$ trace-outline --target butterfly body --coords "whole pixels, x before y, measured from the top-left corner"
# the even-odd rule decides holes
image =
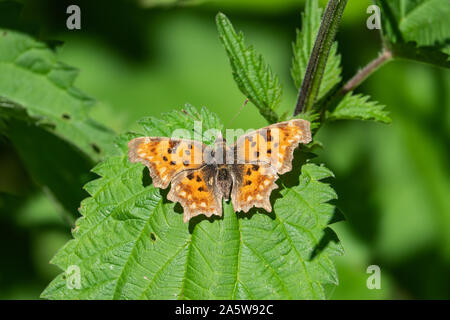
[[[235,211],[247,211],[254,206],[262,208],[269,212],[272,210],[269,198],[272,190],[278,187],[275,182],[280,174],[290,171],[292,167],[293,152],[299,143],[309,143],[311,139],[310,125],[307,120],[294,119],[294,120],[278,123],[249,133],[239,137],[234,145],[228,146],[220,135],[213,146],[207,146],[198,141],[173,138],[155,137],[143,137],[134,139],[129,142],[129,161],[134,162],[141,162],[148,167],[155,187],[166,188],[171,184],[171,188],[167,196],[168,200],[180,203],[184,210],[184,221],[186,222],[196,215],[203,214],[207,216],[215,215],[222,216],[222,199],[231,200]]]
[[[219,191],[224,199],[229,200],[231,195],[231,189],[233,184],[232,171],[232,167],[229,165],[221,165],[216,167],[216,183]]]

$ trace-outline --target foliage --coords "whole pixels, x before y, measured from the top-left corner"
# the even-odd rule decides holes
[[[331,176],[331,172],[315,165],[303,165],[298,185],[283,188],[275,200],[273,218],[254,212],[249,219],[242,215],[237,219],[230,205],[225,205],[224,218],[212,221],[202,218],[186,229],[177,215],[176,205],[164,201],[164,194],[149,185],[145,186],[142,165],[132,165],[127,162],[125,146],[121,145],[123,153],[100,164],[94,171],[102,177],[85,186],[92,197],[84,201],[81,211],[83,218],[78,221],[73,240],[54,257],[53,262],[65,271],[71,265],[78,265],[83,270],[81,290],[67,290],[65,273],[56,278],[42,295],[48,298],[166,298],[240,299],[295,298],[325,298],[324,283],[337,284],[337,277],[329,256],[342,254],[342,249],[335,235],[326,225],[332,221],[334,208],[324,203],[336,197],[334,191],[318,180]],[[237,35],[226,16],[220,13],[216,18],[220,37],[229,56],[235,80],[242,92],[255,104],[262,115],[271,123],[279,119],[274,111],[281,99],[281,89],[278,79],[264,62],[261,55],[256,55],[252,47],[246,47],[242,33]],[[148,118],[141,121],[145,136],[169,135],[174,128],[183,128],[194,131],[193,121],[204,121],[205,129],[221,127],[216,116],[203,109],[200,113],[189,105],[183,111],[166,115],[164,119]],[[315,1],[307,1],[306,16],[311,20],[303,21],[303,30],[299,32],[294,49],[293,75],[297,87],[306,70],[306,55],[310,54],[322,12]],[[353,95],[349,92],[326,119],[330,120],[349,119],[391,121],[381,106],[362,95]],[[334,44],[319,93],[321,98],[340,82],[340,59]],[[291,208],[300,208],[294,213]],[[162,287],[166,290],[155,290]]]
[[[338,105],[334,111],[329,114],[328,119],[331,120],[356,119],[365,120],[372,120],[381,122],[386,123],[390,123],[391,121],[386,111],[384,110],[385,106],[379,105],[377,102],[369,101],[370,97],[368,96],[364,96],[360,94],[354,96],[351,92],[346,95]]]
[[[265,63],[261,55],[256,54],[252,46],[247,47],[244,41],[244,37],[242,33],[236,34],[232,26],[225,14],[219,13],[216,18],[219,34],[230,60],[234,78],[239,88],[258,109],[268,122],[272,123],[277,122],[278,117],[275,111],[281,100],[282,90],[277,76],[273,75],[272,71]]]
[[[73,213],[86,193],[80,186],[91,180],[85,187],[89,195],[82,203],[73,236],[51,261],[64,271],[73,264],[81,267],[82,289],[69,290],[66,285],[70,274],[58,274],[41,296],[47,298],[165,298],[169,299],[258,298],[328,298],[336,287],[333,297],[358,298],[389,298],[399,290],[414,297],[447,297],[445,280],[448,275],[449,222],[447,194],[448,187],[445,163],[448,132],[442,110],[424,110],[424,106],[445,106],[448,101],[444,72],[406,65],[396,68],[390,65],[364,88],[397,112],[392,126],[381,127],[353,122],[337,123],[343,119],[368,120],[387,123],[391,120],[381,103],[353,90],[340,96],[341,71],[355,69],[360,57],[341,60],[335,42],[326,66],[317,103],[312,110],[297,116],[310,120],[315,131],[321,128],[319,136],[310,147],[323,145],[318,162],[325,162],[338,176],[332,180],[340,198],[338,203],[349,220],[336,229],[348,253],[342,258],[342,245],[328,225],[337,221],[334,205],[337,193],[323,180],[334,176],[329,169],[303,160],[312,154],[296,153],[293,171],[279,180],[281,190],[272,194],[273,214],[252,210],[251,214],[234,213],[231,205],[224,204],[224,219],[197,219],[187,226],[181,222],[181,207],[166,201],[166,191],[153,188],[146,169],[126,160],[126,142],[137,134],[118,136],[116,148],[111,142],[115,135],[91,119],[103,118],[110,125],[118,119],[138,117],[135,102],[139,101],[148,115],[159,113],[155,106],[179,105],[178,99],[226,99],[240,99],[232,90],[216,89],[214,81],[202,81],[204,64],[196,64],[194,57],[208,50],[209,68],[217,68],[217,78],[227,80],[205,30],[207,22],[177,14],[170,29],[163,18],[157,23],[160,36],[151,46],[177,55],[155,58],[159,65],[176,60],[173,68],[136,68],[134,62],[121,60],[107,50],[93,50],[84,43],[81,60],[65,59],[84,68],[80,83],[96,96],[114,103],[114,111],[105,118],[98,110],[103,107],[73,87],[76,71],[60,63],[48,45],[11,30],[6,33],[16,40],[10,42],[0,39],[0,74],[0,132],[14,148],[23,167],[42,188],[37,203],[45,199],[45,208],[34,207],[35,197],[0,195],[0,217],[2,221],[2,251],[11,256],[8,234],[16,232],[11,226],[15,213],[26,212],[26,217],[61,213],[61,207]],[[405,58],[448,67],[448,21],[442,18],[447,11],[442,1],[381,1],[383,25],[383,45],[393,53],[393,59]],[[269,123],[291,117],[279,114],[284,76],[278,78],[263,58],[247,45],[242,33],[237,34],[224,14],[216,16],[219,32],[229,58],[238,88],[249,98]],[[168,136],[174,128],[193,129],[194,121],[202,120],[205,128],[223,128],[222,123],[209,109],[186,106],[183,110],[145,118],[140,122],[142,134]],[[317,1],[309,0],[294,46],[292,73],[296,87],[300,87],[321,14]],[[367,293],[365,266],[375,262],[387,265],[383,275],[383,291]],[[17,252],[30,252],[39,247],[38,228],[53,222],[29,222],[31,248],[18,247]],[[283,38],[262,32],[264,39],[252,39],[255,47],[263,48],[266,41],[282,44]],[[247,126],[260,125],[249,109],[241,122]],[[222,104],[209,103],[226,121],[233,113],[220,110]],[[7,57],[15,48],[25,55],[18,62]],[[34,280],[40,276],[27,270],[25,281]],[[349,48],[344,41],[338,45],[345,58]],[[292,87],[283,85],[283,93],[292,96]],[[287,61],[281,53],[269,61]],[[48,259],[35,264],[46,270]],[[93,173],[87,173],[93,162],[99,162]],[[43,284],[39,282],[33,290],[40,292]],[[180,73],[189,74],[192,78],[179,78]],[[73,58],[71,50],[62,53]],[[6,283],[0,273],[0,285]],[[287,63],[279,63],[287,70]]]
[[[24,34],[0,28],[0,97],[23,107],[30,118],[47,127],[51,127],[53,133],[74,145],[94,160],[99,160],[110,148],[111,132],[89,118],[88,113],[89,109],[95,102],[72,85],[78,73],[75,69],[57,61],[55,54],[43,43],[39,42]]]
[[[293,51],[294,55],[292,63],[291,73],[297,88],[300,88],[304,78],[309,58],[313,49],[315,39],[318,33],[322,16],[322,10],[319,6],[317,1],[306,1],[305,10],[302,14],[302,27],[301,31],[297,30],[297,35],[295,43],[293,45]],[[335,42],[331,49],[325,69],[317,98],[319,100],[336,85],[341,81],[341,58],[337,51],[337,42]]]
[[[381,13],[383,28],[383,36],[385,37],[386,45],[390,47],[393,53],[400,58],[406,58],[430,63],[448,67],[450,66],[448,51],[450,35],[450,22],[448,18],[450,14],[450,7],[447,0],[420,0],[416,1],[410,0],[401,1],[393,0],[377,0],[377,4],[381,7]]]
[[[94,101],[72,85],[78,73],[75,69],[57,61],[56,54],[45,45],[24,34],[0,28],[0,120],[1,134],[8,137],[14,146],[34,181],[51,192],[65,210],[75,216],[79,203],[86,195],[82,189],[83,185],[94,177],[89,171],[93,164],[111,151],[113,133],[90,118],[88,114]]]

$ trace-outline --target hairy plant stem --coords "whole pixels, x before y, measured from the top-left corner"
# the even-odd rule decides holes
[[[384,49],[378,58],[377,58],[364,67],[343,86],[340,92],[340,94],[344,95],[351,91],[358,86],[365,80],[375,71],[381,66],[385,63],[392,59],[392,54],[390,50]]]
[[[321,81],[332,45],[346,4],[348,0],[330,0],[324,13],[315,43],[309,59],[303,82],[302,83],[294,112],[294,116],[305,110],[311,110],[314,104],[319,91]]]
[[[394,58],[391,51],[385,48],[384,49],[379,56],[364,67],[340,88],[337,86],[325,97],[319,102],[320,107],[321,105],[319,126],[316,131],[322,126],[325,120],[326,111],[332,111],[339,103],[344,97],[348,93],[352,91],[383,65]]]

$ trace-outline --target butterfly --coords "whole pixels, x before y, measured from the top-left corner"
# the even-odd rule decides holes
[[[213,215],[222,216],[222,199],[231,200],[235,212],[243,211],[248,212],[253,206],[265,209],[269,213],[272,209],[269,198],[272,191],[278,187],[275,182],[279,175],[289,172],[292,168],[293,153],[300,143],[307,144],[312,140],[309,121],[299,119],[277,123],[248,133],[239,137],[232,146],[228,146],[220,133],[213,146],[207,146],[201,142],[187,139],[162,137],[141,137],[131,140],[128,144],[128,157],[130,162],[134,163],[139,162],[148,167],[154,187],[166,189],[171,183],[171,188],[166,198],[173,202],[179,202],[184,210],[183,221],[188,222],[192,217],[203,214],[209,217]]]

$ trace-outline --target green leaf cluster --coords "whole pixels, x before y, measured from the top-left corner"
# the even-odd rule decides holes
[[[114,149],[112,142],[114,135],[112,131],[104,127],[89,117],[89,110],[95,105],[95,101],[84,94],[73,85],[79,71],[58,61],[55,54],[45,43],[37,41],[25,34],[7,29],[0,29],[0,135],[6,136],[17,152],[25,168],[36,183],[50,192],[64,210],[75,216],[80,202],[87,195],[81,187],[95,176],[89,172],[93,165]]]
[[[48,287],[41,296],[51,299],[95,298],[100,299],[311,299],[328,297],[324,285],[337,285],[338,279],[331,257],[342,254],[343,250],[335,234],[328,225],[336,220],[333,205],[328,202],[337,198],[332,188],[321,180],[334,176],[327,168],[310,163],[302,165],[302,158],[297,154],[292,172],[284,176],[277,191],[272,194],[273,212],[268,214],[259,209],[252,209],[249,214],[235,213],[231,205],[225,202],[223,218],[206,219],[203,215],[194,219],[186,226],[181,219],[182,207],[166,200],[166,191],[153,188],[147,172],[141,164],[129,164],[127,157],[127,142],[137,134],[119,136],[116,154],[95,167],[93,171],[101,177],[87,184],[85,188],[90,196],[82,202],[80,211],[82,215],[73,231],[74,239],[58,252],[52,262],[64,271]],[[242,33],[237,34],[225,15],[218,14],[216,20],[220,36],[230,60],[234,78],[239,88],[258,109],[268,122],[276,122],[280,117],[275,111],[281,100],[281,86],[277,77],[252,47],[247,46]],[[217,116],[204,108],[199,111],[187,104],[181,111],[164,114],[161,118],[151,117],[139,121],[145,136],[170,136],[175,129],[184,129],[195,137],[197,121],[201,121],[203,130],[224,128]],[[316,0],[308,0],[302,27],[295,44],[292,74],[298,87],[305,70],[319,26],[322,12]],[[351,119],[389,121],[381,107],[362,96],[349,94],[329,116],[330,120]],[[334,43],[318,95],[323,99],[341,80],[340,56]],[[81,270],[81,289],[73,289],[66,286],[71,276],[65,272],[75,265]],[[311,112],[299,116],[312,120],[321,121],[318,113]],[[210,145],[213,139],[202,141]]]
[[[73,145],[95,161],[100,159],[112,149],[112,141],[113,133],[89,117],[89,110],[96,102],[76,88],[73,84],[78,73],[77,70],[58,61],[54,52],[45,45],[24,34],[0,28],[0,97],[9,103],[8,115],[11,116],[11,111],[17,111],[23,118],[26,116],[47,129],[52,133]],[[0,108],[0,116],[5,115],[5,103]]]
[[[224,129],[221,120],[206,108],[197,109],[189,105],[180,110],[140,120],[141,132],[116,136],[92,119],[89,112],[96,102],[73,86],[78,71],[58,61],[48,45],[17,32],[1,29],[0,37],[0,135],[6,135],[23,165],[44,191],[24,205],[21,199],[0,193],[0,213],[10,216],[13,207],[22,207],[17,219],[47,229],[51,214],[61,214],[50,200],[56,200],[66,211],[82,213],[73,230],[73,237],[51,261],[62,271],[41,295],[49,299],[304,299],[327,298],[339,281],[332,258],[343,253],[342,247],[330,225],[340,219],[333,205],[338,195],[328,184],[334,174],[327,168],[302,160],[312,156],[303,150],[296,152],[293,170],[278,181],[280,188],[271,195],[274,212],[269,214],[256,208],[247,214],[233,212],[231,204],[225,203],[223,218],[196,217],[188,224],[182,223],[182,207],[166,200],[167,191],[153,188],[146,167],[127,161],[127,141],[138,136],[170,136],[175,129],[183,129],[195,138],[197,121],[202,122],[202,129]],[[338,269],[343,290],[353,298],[357,295],[367,296],[365,268],[374,258],[387,257],[400,269],[407,265],[425,269],[430,262],[444,276],[447,265],[439,265],[437,256],[448,256],[450,241],[445,228],[449,221],[445,192],[448,188],[440,158],[445,152],[431,148],[427,135],[438,140],[444,129],[439,116],[426,120],[428,110],[419,116],[424,127],[415,127],[414,120],[419,115],[411,113],[400,131],[373,133],[374,126],[364,130],[369,136],[362,135],[359,122],[343,127],[348,136],[332,141],[326,151],[326,162],[346,182],[337,186],[342,199],[339,205],[348,204],[350,221],[361,238],[371,238],[371,222],[381,230],[375,255],[370,254],[369,241],[362,249],[346,241],[345,230],[337,229],[350,255],[349,261],[362,254],[365,258],[345,269]],[[448,67],[449,40],[448,9],[444,0],[376,1],[382,8],[384,49],[390,50],[395,58],[406,58]],[[229,58],[237,85],[269,123],[289,119],[289,115],[279,113],[282,96],[282,85],[269,66],[223,14],[218,14],[217,21],[220,36]],[[311,121],[314,132],[324,123],[346,119],[369,120],[385,123],[391,122],[384,106],[364,95],[351,92],[341,95],[339,89],[342,78],[341,59],[335,42],[328,57],[315,107],[297,116]],[[291,73],[297,88],[301,86],[322,16],[317,0],[308,0],[294,45]],[[405,259],[412,252],[430,244],[426,241],[439,237],[439,249],[432,252],[433,257],[419,255],[421,263]],[[373,197],[383,199],[381,217],[374,218],[371,209]],[[73,280],[73,265],[81,270],[81,288],[68,287]],[[66,240],[60,241],[48,238],[45,247],[50,255],[51,248]],[[167,74],[164,86],[169,93],[173,84],[172,74]],[[437,221],[423,226],[423,212]],[[439,94],[425,86],[429,101]],[[419,289],[432,286],[428,278],[421,278],[425,285],[413,286]],[[356,198],[366,199],[365,194],[373,194],[368,201],[355,201],[355,186],[358,190]],[[367,187],[376,181],[372,172],[378,172],[375,192]],[[408,96],[414,106],[416,92],[412,88]],[[214,137],[202,137],[205,144],[213,143]],[[391,90],[380,81],[384,96]],[[330,137],[340,133],[331,125]],[[307,149],[322,145],[315,140]],[[383,289],[389,280],[389,273],[383,280]],[[406,222],[411,228],[397,229]],[[182,31],[177,39],[188,39]],[[88,172],[94,163],[98,163],[92,173]],[[386,149],[394,156],[386,159]],[[117,94],[123,101],[128,101],[128,97]],[[47,257],[40,262],[47,267]],[[423,236],[410,238],[421,231]],[[352,284],[356,272],[359,280]],[[397,97],[397,91],[386,96]],[[357,221],[365,221],[356,228]],[[360,208],[368,211],[361,215]]]
[[[445,67],[450,67],[449,55],[450,37],[450,6],[447,0],[377,0],[376,2],[381,9],[382,33],[387,46],[392,50],[394,56],[431,63]]]
[[[221,12],[216,18],[219,34],[228,55],[236,82],[241,91],[257,106],[259,111],[270,123],[291,118],[286,114],[279,116],[275,113],[275,108],[281,100],[282,93],[278,78],[264,62],[262,56],[255,53],[254,47],[247,47],[242,33],[236,33],[230,22]],[[367,97],[354,96],[348,95],[342,102],[339,98],[334,107],[335,113],[324,113],[330,115],[329,119],[320,115],[326,108],[330,108],[329,100],[331,95],[335,94],[338,87],[342,80],[341,57],[337,51],[338,45],[335,41],[331,48],[323,74],[318,93],[314,110],[307,110],[296,116],[311,121],[311,126],[313,130],[317,129],[323,121],[331,121],[343,119],[368,120],[390,122],[386,112],[374,102],[369,102]],[[305,10],[302,14],[302,22],[301,29],[297,31],[296,39],[293,45],[293,55],[291,73],[295,86],[300,88],[305,76],[307,67],[321,23],[323,12],[319,5],[317,0],[306,0]]]

